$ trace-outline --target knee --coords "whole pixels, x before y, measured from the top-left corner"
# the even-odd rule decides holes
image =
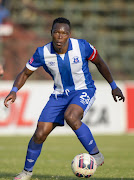
[[[42,131],[36,131],[33,136],[33,138],[34,142],[39,144],[44,142],[47,137],[47,135]]]
[[[47,137],[50,133],[50,132],[57,126],[52,124],[54,123],[50,123],[38,122],[38,124],[35,132],[33,136],[33,138],[34,142],[39,144],[44,142],[45,141]]]
[[[35,143],[39,143],[39,144],[44,142],[49,134],[45,128],[37,128],[33,136],[33,139]]]
[[[67,123],[73,130],[77,130],[81,125],[82,124],[80,119],[75,116],[76,115],[70,114],[65,114],[65,116],[64,117]]]
[[[69,114],[65,113],[64,118],[66,120],[67,124],[69,124],[74,121],[74,118],[72,114]]]

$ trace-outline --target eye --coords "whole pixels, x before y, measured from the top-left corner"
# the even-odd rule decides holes
[[[60,32],[56,31],[53,31],[54,34],[58,34]]]
[[[69,35],[69,33],[67,32],[63,32],[63,35]]]

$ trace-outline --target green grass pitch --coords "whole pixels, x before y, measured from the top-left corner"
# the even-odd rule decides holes
[[[75,136],[49,136],[47,140],[44,144],[40,157],[38,159],[34,168],[34,172],[32,180],[75,180],[80,179],[73,174],[71,168],[71,163],[74,156],[81,153],[86,152],[83,147]],[[90,179],[97,180],[130,180],[134,179],[134,134],[127,135],[99,136],[95,136],[95,139],[100,150],[103,154],[105,158],[105,162],[103,166],[99,167],[95,173]],[[0,180],[10,180],[18,173],[23,169],[27,147],[30,137],[17,136],[5,137],[0,136]]]

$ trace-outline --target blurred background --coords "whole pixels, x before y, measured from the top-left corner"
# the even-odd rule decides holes
[[[72,27],[72,37],[85,39],[95,46],[102,57],[106,61],[110,68],[115,79],[122,80],[134,80],[134,65],[133,61],[134,53],[134,0],[64,0],[0,0],[0,62],[3,64],[5,72],[2,80],[13,80],[23,67],[28,60],[33,54],[38,46],[42,46],[52,40],[50,33],[52,23],[55,18],[62,16],[67,18],[71,21]],[[36,71],[31,78],[33,80],[39,80],[50,79],[50,76],[41,69],[40,71]],[[103,79],[94,68],[91,66],[92,75],[95,80],[99,80]]]
[[[94,177],[97,180],[117,179],[126,180],[134,179],[134,157],[132,156],[134,148],[134,64],[133,60],[134,56],[134,0],[0,0],[0,66],[2,63],[4,70],[4,74],[0,78],[0,179],[5,180],[9,180],[23,168],[25,152],[29,138],[17,135],[32,135],[35,130],[38,118],[53,89],[53,82],[48,74],[41,68],[36,71],[30,78],[23,88],[17,94],[16,102],[12,104],[9,108],[5,107],[3,101],[10,91],[16,76],[22,69],[34,53],[37,47],[42,46],[51,41],[51,37],[50,33],[53,20],[60,16],[68,18],[71,22],[72,26],[72,37],[85,39],[93,45],[98,51],[104,60],[109,66],[114,78],[126,97],[125,103],[121,102],[115,103],[111,94],[111,89],[107,82],[101,76],[92,63],[89,63],[90,69],[97,88],[96,96],[96,100],[93,106],[86,115],[83,120],[90,128],[95,137],[101,151],[104,155],[106,160],[103,168],[98,169]],[[51,137],[47,143],[44,153],[39,160],[39,165],[35,170],[35,175],[32,179],[49,180],[56,179],[60,180],[75,179],[70,168],[71,161],[75,155],[85,151],[75,137],[65,135],[75,135],[66,123],[63,128],[59,127],[54,130],[53,135],[60,135],[60,137]]]
[[[29,79],[33,81],[28,81],[22,89],[17,94],[17,101],[8,108],[4,107],[3,101],[12,88],[13,81],[18,73],[22,70],[26,63],[33,55],[37,47],[42,46],[51,41],[51,26],[54,19],[61,16],[70,19],[72,26],[72,37],[85,39],[93,45],[98,51],[104,60],[109,66],[115,80],[125,95],[126,101],[115,103],[111,95],[111,88],[100,74],[92,63],[88,64],[97,88],[96,97],[96,101],[83,120],[91,127],[92,132],[105,134],[106,133],[119,133],[134,132],[134,113],[133,109],[134,105],[134,64],[133,60],[134,54],[134,0],[18,0],[0,0],[0,64],[2,64],[4,68],[4,75],[0,77],[0,134],[24,134],[30,133],[32,134],[36,126],[37,120],[43,107],[48,100],[49,96],[53,91],[53,82],[48,74],[41,68],[36,71]],[[61,130],[56,132],[65,134],[65,129],[61,127]],[[72,130],[66,126],[67,133]]]

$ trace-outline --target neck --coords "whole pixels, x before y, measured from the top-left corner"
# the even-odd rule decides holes
[[[65,54],[66,53],[68,48],[65,49],[61,48],[54,48],[56,52],[56,53],[61,54]]]

